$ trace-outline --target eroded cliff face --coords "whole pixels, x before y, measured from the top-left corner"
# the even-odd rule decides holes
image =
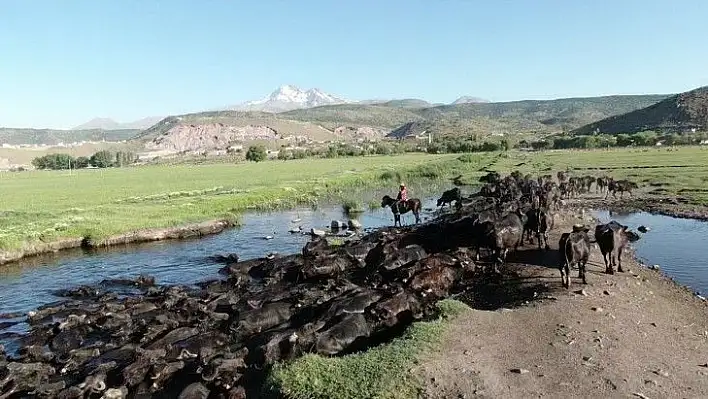
[[[366,126],[362,127],[341,126],[334,129],[335,135],[342,137],[346,139],[354,139],[377,140],[382,138],[388,131],[386,129],[370,127]]]
[[[207,124],[181,124],[171,128],[161,136],[157,137],[146,144],[146,148],[152,150],[169,150],[177,152],[216,149],[224,149],[234,142],[249,140],[275,140],[283,138],[277,131],[267,126],[250,125],[242,126],[232,126],[219,123],[211,123]]]

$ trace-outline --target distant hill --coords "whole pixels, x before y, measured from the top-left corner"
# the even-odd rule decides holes
[[[236,142],[267,141],[280,144],[302,140],[326,141],[399,136],[417,135],[424,131],[436,135],[477,135],[481,137],[497,134],[547,135],[571,130],[606,117],[640,109],[666,99],[669,95],[648,95],[644,96],[614,96],[549,100],[533,100],[498,103],[468,103],[432,106],[425,106],[423,100],[414,99],[394,100],[375,104],[347,103],[303,108],[277,113],[254,111],[212,111],[168,117],[138,134],[135,138],[150,150],[179,152],[223,149]]]
[[[491,101],[477,97],[467,96],[462,96],[454,101],[452,104],[457,104],[478,103],[488,103]]]
[[[548,100],[530,100],[494,103],[468,103],[434,106],[419,108],[391,106],[384,103],[372,105],[350,104],[327,106],[295,110],[279,114],[278,117],[317,123],[329,128],[345,124],[355,126],[373,126],[394,129],[413,121],[429,121],[435,134],[479,134],[554,133],[562,131],[568,131],[598,120],[638,109],[654,104],[668,97],[670,95],[639,95],[635,96],[613,96]]]
[[[136,129],[106,130],[101,131],[97,129],[87,130],[68,130],[16,128],[0,128],[0,143],[14,145],[20,145],[24,144],[35,145],[55,145],[61,143],[71,143],[85,141],[117,141],[128,140],[134,137],[140,131]]]
[[[397,100],[391,100],[375,104],[377,105],[389,107],[412,108],[421,108],[430,107],[434,105],[424,100],[418,99],[399,99]]]
[[[606,134],[635,133],[650,130],[664,132],[680,132],[692,129],[703,130],[708,129],[708,85],[693,90],[672,96],[652,105],[618,115],[611,116],[598,121],[587,124],[572,131],[573,134]]]
[[[425,134],[434,129],[430,122],[424,121],[416,121],[414,122],[409,122],[387,134],[386,137],[390,138],[401,139],[408,137],[412,137],[419,136]]]
[[[70,130],[93,130],[97,129],[110,130],[120,130],[133,129],[140,130],[148,128],[161,120],[164,117],[147,117],[139,120],[127,123],[120,123],[108,118],[95,118]]]

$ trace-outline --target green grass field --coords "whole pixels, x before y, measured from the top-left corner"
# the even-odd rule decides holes
[[[552,173],[569,168],[576,174],[606,174],[619,178],[628,177],[655,192],[682,195],[696,204],[708,205],[708,147],[675,147],[574,151],[520,152],[435,155],[415,154],[349,158],[270,161],[259,163],[219,163],[200,165],[161,165],[99,170],[57,171],[36,171],[16,173],[0,173],[0,249],[10,250],[41,241],[46,242],[63,237],[88,237],[99,240],[108,236],[150,227],[167,227],[219,218],[236,218],[239,213],[248,209],[271,209],[291,207],[297,204],[310,204],[327,199],[343,199],[358,188],[389,186],[394,190],[398,180],[404,179],[410,183],[421,180],[447,178],[462,174],[465,181],[476,182],[485,167],[507,173],[515,169],[531,173]],[[369,198],[351,198],[357,203],[368,204]]]
[[[0,174],[0,213],[0,248],[7,250],[17,249],[37,241],[47,242],[63,237],[89,237],[96,240],[112,235],[149,227],[167,227],[219,218],[236,218],[239,213],[248,209],[273,209],[313,203],[329,198],[343,197],[347,191],[358,187],[391,185],[392,193],[398,184],[392,180],[405,179],[410,181],[448,177],[453,173],[469,171],[482,167],[477,162],[491,159],[491,155],[480,155],[471,163],[458,162],[455,155],[436,155],[410,154],[401,156],[382,156],[359,158],[315,159],[253,163],[195,165],[151,166],[97,170],[53,171],[37,171]]]

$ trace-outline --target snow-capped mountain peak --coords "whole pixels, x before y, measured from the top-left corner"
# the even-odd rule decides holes
[[[249,101],[233,108],[237,110],[259,111],[270,112],[282,112],[297,109],[336,104],[347,103],[348,101],[324,92],[318,88],[314,88],[306,90],[301,89],[293,85],[282,85],[268,96],[259,100]]]

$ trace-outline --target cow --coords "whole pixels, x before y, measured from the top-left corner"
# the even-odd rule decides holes
[[[371,328],[368,323],[363,314],[359,313],[347,314],[339,323],[322,333],[318,334],[315,346],[316,352],[322,355],[334,355],[344,350],[354,342],[358,337],[368,337],[371,332]]]
[[[623,198],[624,192],[628,193],[630,197],[633,197],[632,193],[632,189],[637,189],[638,185],[635,183],[628,180],[619,180],[615,181],[611,179],[608,185],[608,190],[605,199],[612,193],[613,198],[616,198],[616,192],[620,192],[620,198]]]
[[[426,297],[429,293],[434,298],[443,298],[448,295],[449,290],[452,286],[456,277],[455,269],[444,265],[440,265],[421,272],[414,276],[409,285],[410,289],[421,294],[421,296]]]
[[[563,286],[568,289],[570,288],[570,266],[574,263],[578,265],[579,273],[579,278],[581,278],[583,284],[587,284],[586,275],[586,264],[589,258],[590,252],[590,240],[588,236],[589,227],[575,225],[571,233],[563,233],[559,241],[559,252],[561,256],[561,262],[559,268]]]
[[[274,302],[263,305],[259,308],[243,312],[236,326],[236,331],[240,330],[245,334],[259,333],[285,322],[288,321],[293,314],[293,308],[289,303],[283,302]]]
[[[541,249],[542,245],[542,237],[545,244],[545,250],[551,249],[548,243],[548,231],[552,230],[554,225],[554,216],[547,209],[541,208],[539,209],[532,209],[527,212],[528,221],[524,227],[524,233],[527,237],[529,243],[533,243],[531,236],[532,231],[535,234],[538,241],[538,248]]]
[[[509,250],[512,249],[516,250],[522,243],[524,225],[527,223],[527,216],[520,212],[513,212],[507,214],[496,222],[484,222],[481,227],[481,236],[479,241],[479,245],[493,248],[494,258],[494,272],[499,274],[498,265],[504,265]]]
[[[455,200],[457,204],[461,204],[462,198],[461,192],[459,188],[455,186],[455,188],[445,191],[442,195],[437,201],[437,207],[445,206],[446,204],[450,204]]]
[[[595,227],[595,238],[598,245],[603,256],[603,260],[606,267],[605,274],[614,274],[614,266],[618,265],[618,272],[623,273],[621,259],[622,253],[629,241],[627,233],[627,226],[622,225],[615,221],[612,221],[606,224],[600,224]]]
[[[414,319],[418,319],[422,317],[422,308],[420,303],[414,294],[402,291],[393,296],[376,304],[376,305],[371,311],[380,322],[387,326],[392,327],[398,323],[401,316],[406,313],[410,313]]]
[[[610,179],[609,177],[604,176],[602,177],[598,177],[596,180],[596,192],[598,193],[604,193],[609,183]]]

